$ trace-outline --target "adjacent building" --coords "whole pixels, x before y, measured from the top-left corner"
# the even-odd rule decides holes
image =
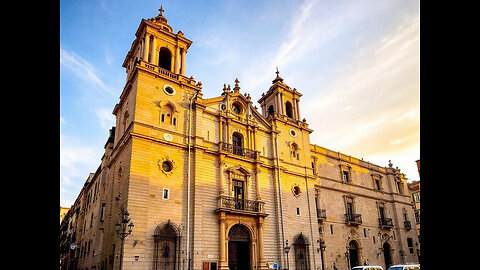
[[[127,73],[125,86],[113,111],[117,121],[105,145],[105,153],[96,172],[90,175],[76,201],[62,223],[63,243],[70,248],[62,258],[64,269],[118,269],[122,257],[122,269],[208,270],[323,269],[343,269],[366,263],[385,266],[418,261],[416,250],[418,243],[416,227],[411,225],[415,215],[405,177],[393,164],[383,167],[310,143],[311,132],[306,119],[301,117],[301,92],[285,83],[277,70],[269,87],[258,101],[260,109],[255,106],[249,94],[242,94],[239,80],[220,89],[217,97],[203,98],[202,84],[186,73],[186,57],[192,43],[181,31],[175,33],[161,10],[157,17],[141,20],[130,49],[123,63]],[[117,224],[126,210],[134,227],[121,246]]]

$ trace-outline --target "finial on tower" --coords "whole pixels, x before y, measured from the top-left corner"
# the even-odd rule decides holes
[[[279,81],[283,82],[283,77],[282,79],[279,75],[278,67],[276,67],[276,71],[275,73],[277,74],[276,77],[272,82],[273,83],[277,83],[275,82]]]
[[[239,84],[240,81],[239,81],[237,77],[235,80],[235,87],[233,88],[234,92],[234,93],[238,93],[240,89]]]
[[[162,4],[159,10],[159,15],[162,16],[164,11]]]

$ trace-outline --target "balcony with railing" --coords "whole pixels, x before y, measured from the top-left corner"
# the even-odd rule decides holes
[[[264,206],[264,202],[244,199],[240,199],[232,197],[226,196],[218,196],[218,203],[216,211],[221,211],[242,214],[253,215],[264,216],[268,216],[265,212]]]
[[[242,147],[231,144],[225,142],[221,142],[220,141],[219,146],[220,151],[225,151],[233,154],[236,155],[249,158],[256,159],[257,157],[257,151],[252,150],[250,149],[242,148]]]
[[[394,227],[392,218],[380,218],[378,219],[379,221],[379,227],[382,229],[390,229]]]
[[[323,222],[326,218],[326,211],[325,209],[321,209],[317,208],[317,218],[318,222]]]
[[[404,221],[404,226],[407,231],[412,229],[411,222],[409,221]]]
[[[352,225],[356,226],[362,224],[362,219],[361,214],[345,214],[345,221],[348,225]]]

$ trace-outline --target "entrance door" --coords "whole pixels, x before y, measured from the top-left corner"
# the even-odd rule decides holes
[[[359,266],[358,253],[358,248],[357,244],[353,241],[351,241],[349,245],[349,249],[350,267],[352,268],[356,266]]]
[[[383,245],[383,249],[384,257],[386,268],[387,270],[392,264],[391,256],[390,245],[388,243],[384,243]]]
[[[295,270],[310,270],[309,263],[308,245],[305,238],[301,233],[295,240],[294,244],[295,264]]]
[[[232,182],[234,190],[234,195],[235,209],[243,210],[244,208],[244,182],[242,181],[236,180],[232,180]]]
[[[228,235],[229,239],[228,246],[228,264],[230,270],[250,270],[250,239],[249,234],[247,230],[244,226],[238,224],[233,226],[230,230]]]

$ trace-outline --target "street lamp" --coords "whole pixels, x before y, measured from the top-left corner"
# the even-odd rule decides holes
[[[284,252],[286,253],[287,261],[287,270],[289,270],[289,263],[288,254],[290,250],[291,247],[289,246],[288,241],[287,239],[286,242],[286,243],[284,247]]]
[[[130,221],[129,215],[128,211],[127,211],[122,208],[121,211],[122,217],[120,221],[121,223],[117,221],[115,225],[116,229],[117,236],[121,239],[121,244],[120,261],[119,270],[123,269],[122,268],[123,257],[124,239],[129,235],[130,235],[134,226],[133,222]],[[127,226],[128,226],[128,232],[126,232]],[[130,222],[128,225],[126,224]]]
[[[317,240],[317,242],[319,242],[320,247],[318,250],[318,252],[322,253],[321,254],[322,266],[322,270],[326,269],[325,268],[324,263],[324,259],[323,252],[324,252],[326,248],[325,241],[323,240]]]

